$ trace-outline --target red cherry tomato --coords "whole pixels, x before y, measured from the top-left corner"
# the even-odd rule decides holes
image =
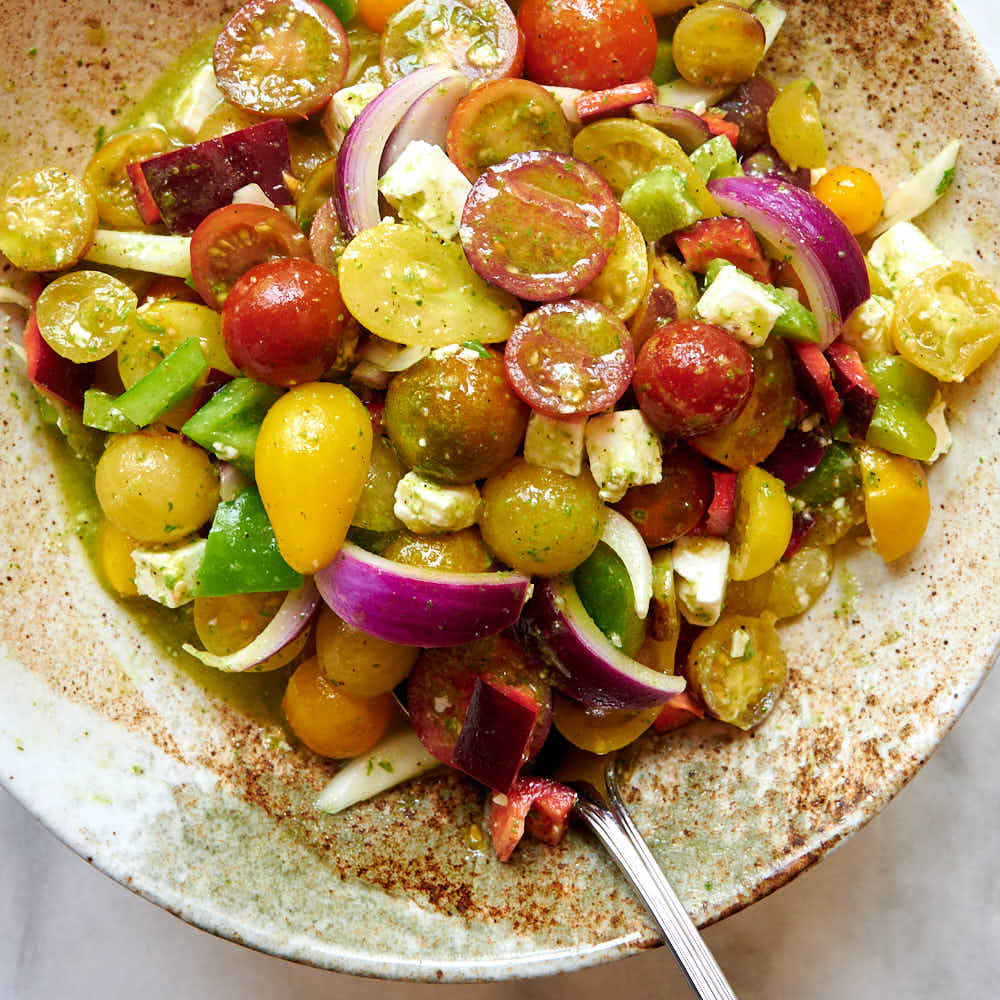
[[[743,345],[720,327],[694,321],[677,321],[661,327],[644,345],[637,359],[633,385],[640,407],[654,427],[662,432],[682,437],[703,433],[724,426],[737,416],[750,394],[754,379],[752,357]]]
[[[534,409],[554,417],[597,413],[612,406],[627,389],[634,367],[634,353],[630,335],[621,320],[603,306],[590,301],[576,300],[549,304],[527,315],[515,328],[506,345],[505,356],[508,377],[515,392]]]
[[[646,543],[651,548],[665,545],[688,533],[702,520],[713,496],[713,477],[706,459],[681,443],[665,456],[662,469],[663,475],[660,484],[632,487],[616,506],[636,527]]]
[[[588,90],[601,90],[632,82],[651,74],[656,58],[657,33],[653,19],[641,0],[522,0],[517,20],[525,35],[525,76],[542,84],[573,87]]]
[[[250,270],[233,286],[222,312],[222,332],[230,358],[247,375],[269,384],[286,387],[316,380],[330,367],[337,355],[347,315],[335,276],[311,262],[297,258],[288,258],[261,264]]]
[[[609,185],[590,167],[566,155],[549,151],[516,153],[503,162],[486,170],[476,181],[465,202],[459,233],[468,261],[483,279],[521,298],[542,302],[565,298],[585,288],[602,270],[618,237],[619,209]]]
[[[229,205],[211,212],[194,230],[190,249],[193,283],[206,304],[220,311],[235,282],[251,268],[264,262],[282,258],[310,256],[309,242],[304,235],[283,213],[265,206],[247,203]]]

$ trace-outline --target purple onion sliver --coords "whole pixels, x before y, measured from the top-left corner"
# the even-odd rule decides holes
[[[762,464],[763,468],[782,481],[787,489],[793,489],[803,481],[818,467],[829,447],[829,441],[816,432],[807,433],[796,429],[790,429],[771,454]]]
[[[335,204],[342,228],[350,239],[362,230],[376,226],[380,220],[378,193],[379,167],[388,138],[415,101],[430,88],[453,76],[454,70],[444,66],[428,66],[414,71],[386,88],[365,107],[349,129],[339,150],[334,190]]]
[[[456,645],[497,634],[517,621],[531,586],[529,577],[513,572],[483,573],[456,573],[412,567],[390,561],[346,542],[332,562],[314,576],[320,595],[333,611],[351,626],[386,641],[427,648]]]
[[[633,117],[642,122],[651,125],[677,141],[687,155],[697,148],[712,138],[712,133],[707,123],[692,111],[658,104],[642,103],[631,106],[630,112]]]
[[[535,593],[524,609],[518,624],[518,632],[522,639],[553,670],[556,684],[564,693],[588,707],[599,709],[641,709],[663,704],[686,687],[683,677],[658,672],[626,656],[607,640],[584,609],[570,579],[561,578],[536,581]]]
[[[411,141],[421,140],[445,149],[449,121],[453,111],[468,89],[469,82],[463,73],[455,71],[452,76],[430,87],[416,99],[391,134],[383,152],[379,168],[379,176],[385,173]]]

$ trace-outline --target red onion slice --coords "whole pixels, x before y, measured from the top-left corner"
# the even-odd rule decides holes
[[[229,655],[221,656],[197,649],[188,643],[183,644],[183,649],[206,665],[227,672],[243,672],[261,663],[280,650],[299,635],[309,625],[319,603],[319,595],[313,581],[308,581],[302,588],[289,592],[275,616],[255,639],[245,647]]]
[[[565,577],[537,581],[533,598],[525,607],[518,625],[520,635],[555,672],[556,683],[563,692],[587,706],[598,709],[640,709],[666,703],[671,697],[686,688],[683,677],[658,672],[626,656],[605,638],[585,610],[570,579]]]
[[[651,125],[677,141],[689,156],[694,150],[712,138],[712,133],[707,123],[701,117],[686,109],[671,107],[653,103],[637,104],[630,108],[630,114],[638,120]]]
[[[359,232],[376,225],[380,220],[377,186],[381,159],[391,134],[417,99],[431,88],[452,77],[455,71],[445,66],[429,66],[417,70],[392,84],[370,102],[352,124],[339,151],[334,189],[335,204],[342,228],[350,239]]]
[[[346,542],[332,562],[317,574],[315,580],[324,601],[348,624],[375,637],[401,644],[429,648],[456,645],[497,634],[517,621],[530,590],[530,578],[515,572],[481,573],[457,573],[413,567],[390,561]]]
[[[710,191],[725,214],[746,219],[757,233],[789,259],[805,290],[822,335],[821,347],[825,349],[838,335],[841,322],[871,295],[864,258],[857,242],[844,225],[826,206],[808,192],[776,180],[745,176],[719,179],[708,183]]]
[[[422,140],[445,149],[447,131],[451,114],[468,89],[469,82],[464,74],[455,71],[451,76],[430,87],[416,99],[391,134],[383,152],[379,168],[379,177],[384,174],[411,141]]]

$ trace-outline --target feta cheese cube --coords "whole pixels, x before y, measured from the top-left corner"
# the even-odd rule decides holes
[[[232,204],[253,204],[274,209],[278,208],[273,201],[268,197],[258,183],[250,183],[238,189],[233,193],[232,200]]]
[[[206,539],[199,538],[186,544],[170,549],[135,549],[132,553],[135,570],[134,582],[139,593],[169,608],[177,608],[194,600],[194,585],[205,553]]]
[[[888,297],[895,298],[903,287],[927,269],[948,263],[948,259],[916,226],[908,222],[898,222],[876,239],[869,250],[867,259],[876,280]]]
[[[606,502],[613,503],[621,499],[630,486],[660,483],[662,476],[662,446],[658,436],[641,411],[636,409],[603,414],[589,419],[585,431],[585,444],[592,475],[599,488],[599,496]]]
[[[452,239],[458,232],[462,213],[471,184],[440,147],[421,140],[414,140],[409,143],[379,181],[379,190],[404,219],[424,224],[442,239]]]
[[[708,322],[715,324],[751,346],[758,347],[763,344],[783,310],[765,288],[733,265],[729,264],[721,268],[718,275],[701,297],[696,308],[699,315]]]
[[[930,424],[936,435],[936,445],[934,451],[928,459],[928,464],[933,463],[949,452],[952,444],[952,437],[945,416],[946,406],[944,400],[938,392],[926,416],[926,420]]]
[[[885,356],[895,353],[891,337],[891,322],[894,306],[891,300],[879,295],[873,295],[852,313],[842,331],[843,339],[858,350],[863,361]]]
[[[384,88],[380,76],[366,71],[358,82],[336,92],[331,99],[328,111],[324,113],[324,125],[333,125],[327,129],[329,139],[339,147],[336,136],[341,140],[360,113]]]
[[[720,616],[727,583],[730,547],[726,539],[692,536],[683,536],[674,543],[673,550],[674,571],[677,577],[676,593],[679,609],[684,618],[693,625],[706,626],[715,624]]]
[[[555,419],[533,411],[528,422],[524,444],[524,457],[526,461],[538,467],[560,471],[572,476],[581,475],[584,449],[584,439],[587,417],[577,417],[566,419]]]
[[[447,486],[430,481],[412,470],[400,480],[395,491],[394,514],[412,531],[419,534],[428,534],[454,532],[475,524],[480,512],[481,502],[479,493],[475,485],[457,486]]]
[[[174,117],[179,132],[187,139],[194,139],[202,128],[206,120],[225,99],[217,87],[213,64],[209,61],[199,69],[177,99],[174,106]]]

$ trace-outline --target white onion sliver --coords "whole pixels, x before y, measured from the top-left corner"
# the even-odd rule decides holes
[[[230,463],[222,461],[219,466],[220,484],[220,496],[223,501],[229,501],[234,499],[245,489],[249,486],[251,481],[240,470]]]
[[[406,727],[388,735],[369,752],[346,763],[322,790],[316,801],[316,808],[323,812],[334,814],[442,765],[440,761],[429,753],[411,728]]]
[[[356,352],[359,358],[372,364],[386,372],[399,372],[411,367],[430,353],[430,348],[422,345],[402,346],[372,335],[364,345]]]
[[[320,601],[319,593],[310,577],[302,588],[289,592],[275,616],[258,636],[244,648],[225,656],[216,655],[185,643],[182,648],[188,653],[206,665],[227,672],[243,672],[262,662],[292,641],[307,627]]]
[[[644,541],[638,530],[625,516],[614,510],[608,509],[602,539],[621,559],[627,570],[631,581],[637,614],[644,619],[647,615],[653,588],[653,575],[651,557]]]
[[[8,285],[0,284],[0,303],[14,305],[22,309],[27,312],[31,312],[32,302],[29,296]]]

